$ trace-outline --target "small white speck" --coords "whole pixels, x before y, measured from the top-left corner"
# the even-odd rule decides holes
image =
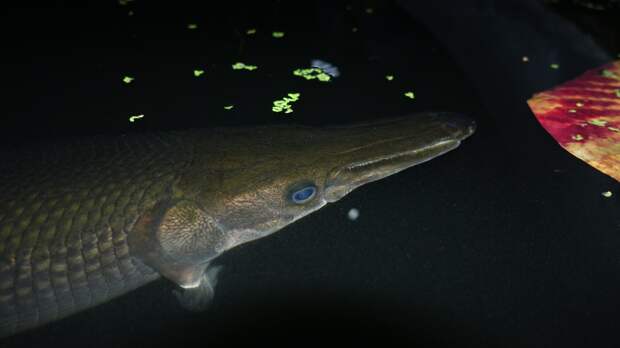
[[[359,217],[359,210],[355,208],[351,208],[348,213],[347,215],[349,219],[349,220],[354,221]]]
[[[614,194],[610,191],[606,191],[602,193],[602,196],[606,198],[609,198]]]

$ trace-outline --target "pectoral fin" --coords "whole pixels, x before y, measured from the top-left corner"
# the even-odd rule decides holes
[[[200,282],[194,287],[183,287],[183,289],[172,291],[182,307],[190,311],[195,312],[203,311],[207,309],[213,300],[215,287],[217,283],[218,275],[223,267],[221,266],[212,266],[205,271],[200,279]]]
[[[208,263],[220,254],[220,250],[224,241],[223,233],[215,220],[193,201],[185,200],[167,201],[159,203],[142,215],[136,223],[129,237],[129,243],[131,247],[133,256],[138,258],[165,277],[183,288],[191,288],[198,287],[202,282]]]

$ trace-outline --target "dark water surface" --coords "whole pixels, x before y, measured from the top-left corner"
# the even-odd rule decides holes
[[[537,122],[524,102],[531,94],[564,81],[615,57],[614,28],[603,27],[604,41],[590,38],[585,27],[574,26],[555,13],[556,8],[537,6],[535,1],[460,2],[370,1],[215,3],[153,2],[137,0],[124,5],[114,1],[28,7],[17,4],[5,5],[2,16],[3,115],[0,144],[10,146],[67,137],[205,127],[289,123],[320,125],[384,118],[425,111],[456,111],[470,114],[478,123],[478,132],[454,152],[359,190],[267,238],[236,248],[219,259],[223,269],[212,309],[204,313],[187,313],[171,294],[174,285],[163,279],[108,303],[32,331],[5,340],[2,347],[38,347],[51,346],[126,347],[152,345],[207,346],[235,344],[387,344],[392,341],[433,346],[614,346],[620,310],[620,185],[562,150]],[[307,67],[317,58],[338,67],[341,75],[328,83],[294,77],[293,70]],[[273,113],[272,102],[291,92],[301,93],[292,114]],[[231,69],[235,61],[259,67],[252,71]],[[346,218],[351,207],[361,212],[356,222]],[[615,194],[609,200],[600,195],[608,189]],[[122,82],[124,75],[136,78],[129,85]],[[416,94],[413,100],[402,95],[409,90]],[[128,116],[145,114],[132,124]],[[283,38],[273,38],[273,31],[284,32]],[[201,77],[193,76],[196,69],[205,70]]]

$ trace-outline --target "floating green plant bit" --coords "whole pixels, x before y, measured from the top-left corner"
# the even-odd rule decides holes
[[[246,33],[248,35],[252,35],[256,34],[257,30],[255,28],[251,28],[247,30]]]
[[[243,63],[239,62],[236,63],[232,65],[233,70],[247,70],[251,71],[257,69],[257,66],[251,65],[247,65]]]
[[[609,130],[615,132],[620,132],[620,128],[613,127],[609,126],[611,127],[607,127],[608,129]]]
[[[613,71],[606,69],[605,69],[601,71],[601,76],[614,79],[619,79],[620,81],[620,76],[616,75]]]
[[[394,76],[392,75],[386,75],[385,77],[387,81],[392,81],[394,78]]]
[[[299,99],[300,93],[288,93],[289,98],[290,96],[291,101],[297,101]]]
[[[404,95],[409,98],[411,99],[415,99],[415,95],[414,92],[410,91],[406,92],[405,91]]]
[[[225,111],[226,110],[230,110],[234,108],[234,105],[226,105],[228,106],[224,106]]]
[[[128,84],[132,82],[135,78],[128,76],[124,76],[122,80],[124,83]]]
[[[603,120],[593,119],[595,120],[591,120],[587,121],[589,124],[601,127],[605,127],[608,122]]]
[[[608,198],[612,197],[613,193],[610,191],[604,191],[606,192],[602,192],[602,196],[606,198]]]
[[[319,81],[324,82],[330,81],[331,77],[329,74],[324,73],[320,73],[317,77]]]
[[[281,38],[285,36],[284,32],[274,31],[273,33],[272,31],[272,36],[275,38]]]
[[[571,138],[576,141],[580,141],[584,139],[582,135],[578,134],[576,134],[571,137]]]
[[[205,73],[205,71],[204,70],[196,69],[193,72],[193,73],[195,77],[199,77]]]
[[[187,25],[187,28],[191,30],[197,29],[198,27],[198,25],[194,23],[191,23]]]
[[[138,119],[140,119],[144,117],[144,114],[139,114],[141,115],[134,115],[129,117],[129,122],[134,122]]]
[[[288,114],[289,113],[293,112],[292,106],[290,103],[294,102],[298,100],[300,96],[300,93],[288,93],[287,96],[282,99],[274,101],[273,103],[272,110],[274,112],[283,112]]]
[[[616,89],[615,92],[616,97],[620,98],[620,89]]]
[[[319,68],[313,67],[314,68],[298,69],[294,70],[293,74],[296,76],[299,76],[309,80],[317,79],[322,82],[327,82],[331,80],[331,76],[323,71],[323,70]]]
[[[293,74],[296,76],[302,76],[309,75],[312,70],[313,69],[297,69],[293,71]]]
[[[559,67],[559,64],[555,63],[551,64],[550,63],[550,68],[553,69],[557,69],[555,70],[559,69],[560,65]]]

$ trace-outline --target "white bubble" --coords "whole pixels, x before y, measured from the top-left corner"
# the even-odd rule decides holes
[[[349,219],[349,220],[354,221],[359,217],[359,210],[355,208],[351,208],[348,213],[347,215]]]

